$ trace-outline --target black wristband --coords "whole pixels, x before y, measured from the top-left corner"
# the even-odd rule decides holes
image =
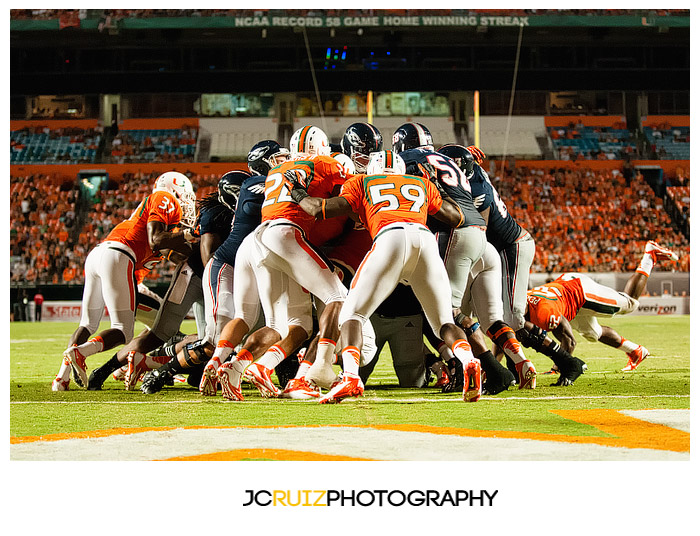
[[[297,188],[292,189],[290,194],[292,198],[296,203],[300,203],[304,198],[309,197],[309,195],[307,191],[300,187],[295,187]]]

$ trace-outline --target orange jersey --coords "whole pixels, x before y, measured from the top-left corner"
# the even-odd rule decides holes
[[[557,327],[562,316],[571,322],[586,301],[585,295],[580,279],[563,280],[559,278],[555,281],[534,288],[528,291],[527,297],[529,320],[534,324],[542,329],[549,331]]]
[[[408,175],[355,175],[344,184],[340,194],[349,202],[353,210],[374,239],[381,229],[390,224],[400,222],[411,222],[425,225],[428,215],[436,213],[442,205],[443,201],[437,189],[433,183],[420,177]]]
[[[136,270],[150,270],[154,264],[153,261],[161,259],[160,255],[154,254],[149,245],[147,227],[148,223],[152,221],[162,222],[167,228],[180,222],[182,214],[179,204],[169,192],[158,191],[152,193],[145,198],[134,211],[128,220],[120,223],[111,231],[105,240],[119,242],[129,246],[136,256]]]
[[[262,222],[283,217],[299,225],[308,234],[315,221],[313,217],[309,215],[292,200],[290,193],[284,182],[284,172],[293,169],[305,173],[312,178],[307,191],[311,196],[325,198],[331,197],[335,188],[343,184],[348,176],[341,164],[330,156],[317,156],[310,159],[305,159],[287,161],[271,170],[268,174],[265,184],[265,200],[262,206]]]

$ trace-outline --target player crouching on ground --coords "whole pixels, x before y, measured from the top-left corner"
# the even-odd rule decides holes
[[[481,395],[481,369],[479,361],[475,359],[463,330],[454,324],[449,303],[450,284],[433,235],[425,225],[428,213],[449,225],[458,226],[464,217],[457,205],[442,199],[435,185],[426,179],[405,174],[405,163],[394,151],[372,152],[366,175],[355,175],[344,184],[339,196],[326,199],[309,196],[304,177],[293,172],[286,174],[294,200],[308,213],[318,219],[329,218],[354,212],[373,237],[373,244],[356,273],[346,300],[339,315],[341,326],[340,340],[341,356],[344,371],[342,380],[320,399],[319,403],[332,403],[364,394],[364,386],[359,376],[359,362],[362,343],[362,326],[376,309],[393,291],[399,282],[406,282],[412,287],[435,334],[445,341],[464,365],[465,382],[463,396],[465,401],[477,401]]]
[[[622,371],[632,371],[650,354],[645,347],[625,339],[610,327],[600,325],[596,317],[611,317],[617,314],[627,314],[636,310],[639,304],[638,299],[644,291],[653,266],[660,259],[678,260],[678,255],[652,241],[648,241],[645,247],[645,252],[635,273],[629,278],[623,293],[599,284],[586,275],[567,272],[554,281],[528,291],[528,310],[526,327],[530,323],[542,330],[550,331],[560,342],[565,351],[572,352],[576,345],[572,327],[586,339],[593,342],[598,341],[625,352],[629,361]]]

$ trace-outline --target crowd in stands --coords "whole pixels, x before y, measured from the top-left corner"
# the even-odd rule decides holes
[[[185,125],[180,129],[142,130],[122,130],[113,138],[110,156],[110,163],[155,162],[193,162],[198,132],[197,128]]]
[[[10,282],[25,282],[31,284],[37,282],[64,283],[81,282],[82,267],[87,251],[86,244],[74,240],[79,198],[79,194],[72,184],[60,185],[53,184],[49,178],[39,175],[31,175],[24,177],[12,177],[10,191]]]
[[[634,271],[647,240],[654,240],[679,253],[679,263],[656,266],[656,270],[690,271],[690,249],[688,239],[673,227],[671,218],[664,208],[662,199],[657,197],[640,173],[622,173],[617,170],[566,169],[535,169],[521,168],[494,176],[494,184],[516,219],[534,236],[538,251],[531,271],[549,273],[575,271],[593,272],[622,271]]]
[[[51,178],[41,175],[11,177],[10,252],[10,282],[43,283],[69,283],[82,284],[84,280],[83,268],[86,256],[93,247],[103,240],[115,225],[128,218],[141,200],[151,191],[158,172],[145,173],[125,173],[115,181],[111,181],[107,189],[98,192],[96,203],[90,207],[85,224],[79,227],[78,216],[80,209],[80,193],[75,183],[52,184]],[[218,182],[218,176],[187,173],[197,187],[197,197],[201,198],[214,190]],[[150,281],[168,281],[174,268],[174,264],[163,261],[147,276]]]
[[[641,175],[613,171],[517,168],[505,171],[504,175],[492,174],[493,181],[515,218],[534,235],[538,251],[531,271],[552,273],[572,271],[597,272],[635,270],[646,241],[652,239],[680,254],[679,263],[660,263],[655,270],[690,271],[690,251],[688,239],[675,229],[661,199],[657,197]],[[104,239],[114,225],[126,219],[151,189],[158,172],[124,174],[99,193],[82,228],[76,228],[76,216],[79,209],[79,194],[73,184],[51,185],[41,176],[11,177],[11,213],[10,246],[12,282],[61,283],[83,283],[83,262],[91,248]],[[215,189],[219,176],[188,173],[197,189],[197,197],[201,198]],[[148,281],[168,282],[174,268],[173,263],[161,262],[148,276]],[[684,186],[676,186],[671,189],[683,207],[689,200]]]
[[[28,19],[41,20],[58,19],[62,16],[76,15],[78,21],[96,12],[98,17],[108,16],[115,20],[123,18],[172,17],[255,16],[269,15],[300,16],[369,16],[385,15],[405,16],[440,15],[524,16],[541,15],[606,16],[653,16],[657,17],[668,16],[689,16],[689,10],[685,9],[467,9],[445,10],[391,9],[358,9],[342,10],[338,9],[318,10],[307,9],[287,10],[263,9],[193,9],[111,9],[107,10],[27,9],[10,9],[11,19],[18,20]]]

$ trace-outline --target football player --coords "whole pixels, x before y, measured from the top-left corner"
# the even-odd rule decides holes
[[[345,131],[340,145],[344,154],[348,156],[353,163],[357,173],[365,173],[370,153],[379,151],[383,149],[383,139],[381,133],[375,126],[369,123],[359,122],[350,125]]]
[[[472,266],[482,257],[487,242],[486,222],[475,207],[468,175],[450,157],[434,150],[432,136],[428,129],[420,123],[405,123],[395,131],[392,140],[393,147],[407,163],[407,172],[426,176],[432,173],[431,179],[435,180],[441,194],[448,196],[457,203],[465,216],[464,220],[458,228],[451,228],[429,220],[431,229],[437,233],[440,252],[450,279],[453,312],[468,309],[468,298],[464,292]],[[496,360],[491,351],[487,348],[480,332],[472,328],[468,333],[469,339],[484,368],[491,371],[490,393],[495,394],[508,388],[514,379]],[[435,339],[429,330],[426,335],[431,344],[450,361],[454,359],[449,346]],[[507,333],[498,333],[500,337],[511,346]],[[457,387],[456,383],[445,387],[446,392]],[[535,375],[528,367],[523,375]],[[456,381],[460,378],[458,369],[452,379]],[[531,386],[529,378],[524,384]],[[513,335],[512,340],[519,346]]]
[[[255,233],[257,260],[256,265],[256,279],[267,326],[284,335],[288,329],[288,305],[295,306],[291,298],[298,292],[289,290],[301,286],[325,304],[323,312],[319,317],[319,341],[316,360],[306,377],[322,387],[329,387],[336,377],[332,369],[332,361],[338,334],[337,317],[347,292],[334,272],[334,267],[307,238],[315,220],[293,202],[285,181],[285,174],[297,175],[309,181],[309,188],[316,196],[326,198],[335,193],[348,177],[342,165],[330,156],[328,138],[320,128],[306,125],[295,132],[290,141],[292,160],[270,170],[265,185],[265,200],[262,207],[262,223]],[[256,366],[249,367],[268,381],[272,367]]]
[[[549,357],[554,361],[561,374],[559,381],[560,385],[569,385],[584,372],[586,363],[572,356],[547,337],[534,337],[521,323],[519,311],[523,309],[521,301],[526,298],[530,266],[534,257],[534,241],[529,234],[517,224],[489,180],[487,174],[479,164],[486,156],[475,146],[465,147],[455,144],[448,144],[439,149],[440,153],[450,157],[470,179],[475,196],[475,203],[487,221],[487,239],[500,257],[500,266],[496,267],[496,258],[491,254],[474,268],[469,276],[475,281],[471,285],[474,304],[471,311],[481,315],[480,320],[488,322],[488,327],[483,326],[486,333],[496,345],[504,351],[509,358],[508,364],[519,378],[521,387],[535,387],[536,370],[519,347],[518,340],[526,347],[531,347]],[[501,274],[495,277],[496,269]],[[472,319],[466,318],[470,324]]]
[[[576,346],[573,330],[577,331],[588,341],[598,341],[624,352],[629,359],[623,371],[634,371],[650,353],[646,348],[624,338],[613,329],[599,324],[597,318],[631,313],[638,308],[640,295],[644,292],[648,278],[654,265],[659,259],[678,260],[678,256],[672,251],[652,241],[648,241],[642,258],[636,271],[627,282],[623,292],[619,292],[596,282],[586,275],[574,273],[566,273],[551,282],[528,291],[527,300],[527,319],[539,329],[551,332],[560,342],[564,349],[571,352]]]
[[[52,384],[52,390],[67,390],[71,371],[76,382],[80,387],[88,387],[86,357],[129,342],[133,336],[136,302],[136,287],[135,274],[137,270],[150,269],[162,259],[160,251],[174,250],[187,257],[192,251],[190,243],[198,240],[193,231],[196,213],[194,192],[189,179],[183,174],[176,172],[167,172],[157,177],[153,191],[136,208],[129,219],[117,225],[102,242],[89,253],[85,265],[85,285],[83,293],[81,322],[79,326],[70,338],[69,347],[64,351],[62,364],[58,374]],[[98,328],[106,306],[109,314],[111,326],[94,337],[90,337]],[[183,226],[182,232],[173,230],[179,224]]]
[[[198,321],[198,333],[189,335],[175,344],[164,345],[164,353],[153,356],[147,354],[169,340],[173,333],[177,332],[183,320],[193,305],[204,302],[202,279],[204,272],[204,265],[218,246],[228,235],[231,225],[237,194],[235,187],[238,172],[230,172],[223,175],[219,182],[217,191],[199,201],[199,212],[196,227],[200,240],[190,256],[177,267],[161,308],[152,329],[145,331],[118,352],[111,360],[91,374],[88,389],[100,389],[102,384],[116,366],[127,362],[127,367],[124,382],[127,390],[131,390],[144,372],[160,367],[166,362],[177,359],[178,353],[182,356],[185,352],[195,354],[201,351],[202,339],[206,333],[206,323]],[[198,375],[189,370],[188,382],[198,384]]]
[[[292,184],[291,197],[314,218],[322,219],[354,212],[373,237],[373,245],[365,257],[353,279],[349,293],[340,313],[343,374],[342,380],[320,399],[321,403],[339,402],[345,398],[361,396],[365,389],[359,374],[360,350],[362,343],[362,326],[373,312],[393,291],[399,282],[404,281],[412,287],[435,333],[452,347],[453,351],[464,363],[465,384],[463,395],[464,401],[477,401],[481,393],[481,375],[480,364],[473,356],[464,332],[454,324],[450,307],[443,298],[449,294],[449,280],[432,234],[425,224],[429,213],[448,225],[459,226],[464,216],[457,205],[443,200],[434,184],[416,176],[406,175],[405,165],[400,156],[391,150],[372,153],[366,175],[356,175],[345,183],[339,196],[328,199],[310,196],[307,186],[293,174],[286,175]]]

